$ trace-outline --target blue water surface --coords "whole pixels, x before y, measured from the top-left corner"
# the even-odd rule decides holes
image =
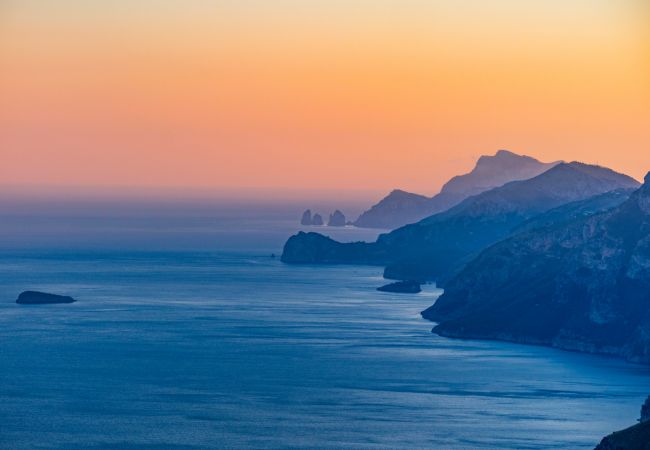
[[[432,324],[420,318],[419,312],[434,302],[440,291],[429,284],[420,295],[380,293],[374,289],[383,283],[380,267],[334,266],[287,266],[269,254],[281,250],[280,232],[260,241],[261,218],[250,240],[240,238],[247,232],[236,226],[229,241],[227,226],[217,234],[230,245],[214,245],[209,225],[203,245],[186,245],[194,241],[192,227],[171,233],[184,238],[171,243],[168,228],[145,223],[120,241],[119,223],[111,225],[110,245],[101,246],[102,236],[87,229],[82,245],[72,239],[64,245],[8,241],[0,255],[0,447],[8,449],[173,449],[233,448],[504,449],[593,448],[604,435],[632,424],[650,387],[650,369],[609,358],[499,342],[454,340],[430,334]],[[19,306],[13,300],[26,288],[73,295],[79,302],[67,305]],[[161,246],[151,240],[153,226],[162,228]],[[296,225],[282,222],[286,234]],[[140,232],[147,245],[136,246]],[[350,239],[357,239],[359,231],[351,231]]]

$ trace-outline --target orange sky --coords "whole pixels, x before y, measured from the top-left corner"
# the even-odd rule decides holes
[[[650,168],[650,11],[645,0],[453,0],[249,0],[204,2],[199,0],[4,0],[0,5],[0,184],[19,186],[130,186],[135,187],[264,188],[268,191],[338,189],[379,192],[396,187],[433,194],[449,176],[469,170],[475,157],[504,148],[549,160],[580,160],[602,164],[641,178]]]

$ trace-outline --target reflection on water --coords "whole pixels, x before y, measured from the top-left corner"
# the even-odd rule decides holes
[[[650,392],[650,370],[621,361],[542,348],[494,342],[450,340],[430,334],[431,325],[418,316],[439,294],[432,285],[419,295],[381,293],[373,290],[382,283],[380,267],[288,267],[262,252],[165,252],[13,251],[0,253],[0,387],[0,442],[4,448],[292,448],[303,447],[336,448],[592,448],[603,435],[632,424],[644,397]],[[70,294],[80,301],[71,305],[20,307],[12,303],[20,291],[30,288]]]

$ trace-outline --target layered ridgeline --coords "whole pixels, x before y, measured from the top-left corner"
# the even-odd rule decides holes
[[[559,348],[622,356],[631,361],[650,363],[650,173],[644,185],[619,206],[609,211],[549,227],[536,229],[516,235],[485,250],[446,285],[444,293],[433,306],[422,313],[424,317],[439,323],[433,330],[444,336],[495,339],[554,346]]]
[[[415,224],[409,225],[380,236],[376,242],[343,244],[316,233],[300,233],[290,238],[285,245],[282,260],[289,263],[358,263],[387,265],[385,274],[387,278],[426,280],[439,279],[455,271],[482,249],[509,236],[517,226],[532,218],[559,206],[612,191],[639,187],[639,183],[631,178],[608,169],[574,162],[560,164],[529,180],[516,181],[469,198],[449,210],[429,217]]]
[[[440,193],[432,197],[406,192],[402,190],[395,190],[363,214],[353,224],[359,227],[393,229],[407,224],[416,222],[431,215],[448,209],[469,197],[502,185],[511,181],[530,179],[540,174],[559,163],[543,163],[531,157],[519,155],[506,150],[500,150],[493,156],[481,156],[470,173],[454,177],[443,186]]]
[[[562,224],[579,218],[586,217],[601,212],[612,209],[626,201],[637,188],[620,189],[593,196],[586,199],[568,203],[538,215],[522,223],[513,230],[513,234],[549,226]]]

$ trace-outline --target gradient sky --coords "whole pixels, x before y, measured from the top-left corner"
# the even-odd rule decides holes
[[[647,0],[216,0],[4,0],[0,2],[0,184],[17,186],[176,187],[231,189],[385,191],[395,187],[433,194],[449,176],[469,170],[477,156],[505,148],[547,160],[563,159],[599,163],[641,178],[650,168],[650,10]]]

